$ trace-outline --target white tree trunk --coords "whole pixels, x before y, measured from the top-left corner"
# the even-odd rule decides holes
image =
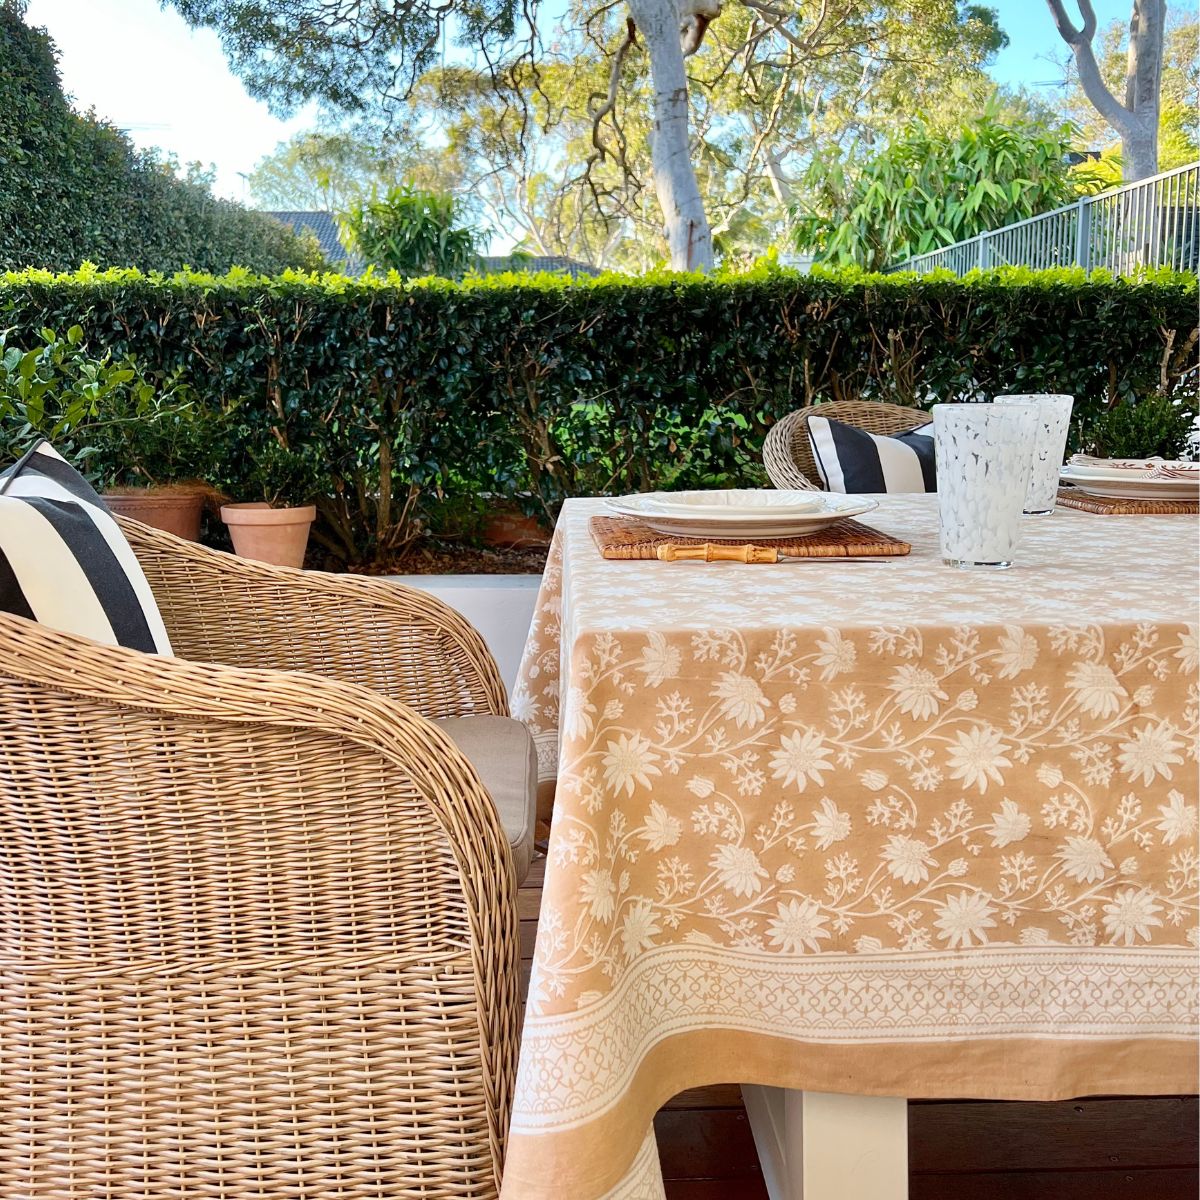
[[[712,237],[692,162],[688,127],[689,109],[687,77],[680,39],[680,16],[676,0],[629,0],[630,10],[649,52],[654,95],[651,134],[652,159],[656,193],[661,204],[672,269],[707,271],[713,266]]]
[[[1165,31],[1166,0],[1134,0],[1130,29],[1125,100],[1124,107],[1133,115],[1135,127],[1122,134],[1123,177],[1127,183],[1157,174],[1158,167],[1158,130],[1160,110],[1161,73]]]
[[[1062,0],[1046,0],[1060,35],[1072,50],[1084,92],[1099,114],[1122,139],[1122,177],[1127,184],[1157,173],[1161,73],[1165,26],[1166,0],[1133,0],[1124,105],[1116,99],[1105,84],[1091,44],[1098,25],[1091,0],[1077,0],[1083,23],[1077,30],[1068,18]]]

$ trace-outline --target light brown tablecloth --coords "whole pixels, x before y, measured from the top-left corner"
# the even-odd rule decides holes
[[[569,501],[559,523],[513,705],[538,736],[544,771],[559,778],[503,1195],[506,1200],[662,1196],[650,1125],[656,1108],[683,1088],[732,1081],[864,1094],[1044,1099],[1099,1093],[1195,1091],[1197,896],[1197,520],[1187,517],[1107,517],[1065,510],[1031,523],[1013,571],[966,573],[941,566],[934,496],[888,497],[868,521],[915,544],[910,558],[873,563],[671,564],[602,561],[586,528],[600,501]]]

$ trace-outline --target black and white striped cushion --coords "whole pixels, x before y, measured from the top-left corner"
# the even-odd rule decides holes
[[[809,434],[818,471],[827,491],[851,494],[936,492],[933,425],[929,423],[910,431],[892,436],[880,436],[832,419],[813,416],[808,419]]]
[[[97,492],[44,440],[0,475],[0,610],[97,641],[170,656],[172,649],[156,603],[142,570],[122,532]]]

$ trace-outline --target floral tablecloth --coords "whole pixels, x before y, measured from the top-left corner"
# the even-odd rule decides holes
[[[543,770],[559,777],[503,1193],[505,1200],[662,1196],[651,1125],[655,1109],[681,1089],[726,1081],[877,1095],[1046,1099],[1088,1094],[1194,1091],[1197,957],[1197,520],[1187,517],[1108,517],[1066,510],[1030,523],[1017,568],[1001,573],[956,572],[940,565],[934,496],[884,497],[872,524],[914,543],[911,557],[871,563],[677,564],[602,561],[586,526],[600,501],[568,501],[560,520],[512,707],[537,735]]]

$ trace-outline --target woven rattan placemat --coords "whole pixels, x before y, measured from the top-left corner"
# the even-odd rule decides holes
[[[1083,511],[1108,515],[1156,515],[1195,514],[1200,513],[1200,501],[1143,500],[1102,497],[1086,494],[1075,488],[1060,488],[1058,492],[1058,504]]]
[[[614,516],[591,516],[590,531],[603,557],[612,560],[655,560],[659,546],[670,544],[678,546],[701,546],[705,544],[739,547],[749,544],[774,549],[782,556],[814,558],[869,557],[903,556],[911,552],[910,544],[849,519],[805,537],[754,540],[688,538],[657,533],[633,518]]]

